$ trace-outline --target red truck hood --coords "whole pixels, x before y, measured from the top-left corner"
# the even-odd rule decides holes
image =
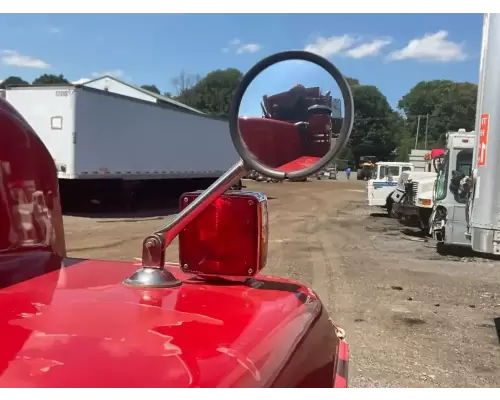
[[[314,165],[321,159],[318,157],[304,156],[294,160],[275,169],[282,172],[292,172],[301,170]]]
[[[177,288],[144,292],[124,286],[121,282],[139,267],[134,263],[66,259],[64,268],[0,289],[0,330],[3,336],[0,351],[0,387],[260,387],[270,385],[322,308],[315,296],[307,287],[277,278],[260,277],[238,285],[208,285],[184,274],[175,266],[167,267],[185,282]]]

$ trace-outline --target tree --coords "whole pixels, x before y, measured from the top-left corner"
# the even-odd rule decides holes
[[[445,134],[450,131],[454,131],[463,128],[469,131],[474,129],[477,97],[477,85],[467,82],[455,82],[448,80],[421,81],[416,85],[399,101],[398,106],[405,114],[411,134],[415,139],[418,116],[424,116],[429,115],[428,134],[428,147],[445,144]],[[419,138],[423,139],[425,130],[426,118],[421,118],[420,133]]]
[[[60,84],[70,84],[70,82],[61,74],[57,75],[53,74],[43,74],[37,78],[31,83],[34,85],[41,85]]]
[[[0,89],[4,89],[8,86],[13,85],[29,85],[29,83],[21,78],[17,76],[10,76],[4,80],[0,83]]]
[[[174,98],[178,101],[211,115],[222,117],[228,116],[233,94],[239,82],[243,75],[239,70],[233,68],[229,68],[224,70],[218,70],[208,73],[203,79],[199,79],[194,85],[191,85],[194,79],[182,74],[178,79],[176,88],[179,94]],[[195,81],[200,77],[194,77]]]
[[[398,146],[399,140],[405,132],[403,119],[397,113],[393,111],[385,96],[375,86],[363,85],[357,80],[353,78],[347,78],[352,90],[355,108],[354,123],[353,130],[349,144],[350,152],[357,162],[361,156],[374,155],[380,160],[389,160],[394,158],[394,152]]]
[[[157,94],[160,95],[161,93],[159,89],[158,89],[156,85],[142,85],[141,88]]]
[[[172,78],[171,83],[175,90],[175,96],[180,97],[186,94],[186,92],[198,83],[201,79],[200,74],[188,74],[184,71],[181,71],[177,77]]]

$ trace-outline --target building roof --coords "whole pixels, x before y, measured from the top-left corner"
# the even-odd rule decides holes
[[[93,79],[82,84],[84,86],[90,83],[106,78],[111,79],[122,84],[137,90],[143,93],[154,97],[157,101],[167,103],[172,105],[175,107],[184,109],[191,112],[195,112],[195,113],[204,115],[206,114],[194,108],[188,106],[182,103],[165,96],[155,93],[136,85],[128,83],[109,75],[105,75],[100,77]]]

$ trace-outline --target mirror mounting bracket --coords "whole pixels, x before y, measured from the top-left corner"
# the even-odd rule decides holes
[[[143,241],[142,252],[142,267],[123,282],[125,285],[143,288],[163,288],[179,286],[183,283],[176,278],[171,272],[165,269],[165,253],[166,249],[177,235],[195,218],[200,214],[211,204],[225,192],[239,179],[243,177],[247,170],[245,165],[242,160],[239,160],[207,189],[190,204],[174,217],[174,219],[150,235]]]

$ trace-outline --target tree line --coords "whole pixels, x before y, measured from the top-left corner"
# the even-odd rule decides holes
[[[355,78],[347,78],[352,89],[355,106],[355,121],[350,141],[339,158],[346,159],[354,163],[358,161],[360,156],[375,156],[380,160],[390,160],[407,161],[410,150],[416,147],[423,148],[425,140],[427,149],[444,146],[447,132],[463,128],[469,131],[474,129],[477,97],[477,85],[469,82],[456,82],[449,80],[436,80],[419,82],[398,101],[397,110],[393,110],[387,99],[377,87],[372,85],[364,85]],[[233,92],[243,75],[241,71],[232,68],[210,72],[204,76],[182,72],[171,80],[173,92],[161,93],[155,84],[141,85],[143,89],[169,97],[211,115],[227,118]],[[71,84],[63,75],[44,74],[34,80],[31,84]],[[9,85],[30,84],[20,77],[10,76],[0,84],[1,89]],[[416,144],[417,128],[420,133]]]

